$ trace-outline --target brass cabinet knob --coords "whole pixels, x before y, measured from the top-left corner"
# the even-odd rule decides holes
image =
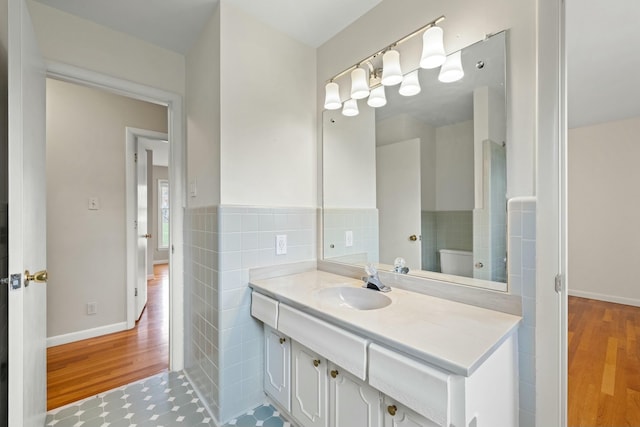
[[[335,379],[338,375],[339,374],[338,370],[332,370],[330,373],[331,377]]]
[[[279,340],[280,344],[284,344],[286,341],[287,340],[283,337],[279,337],[281,338]]]
[[[314,367],[318,367],[320,365],[321,361],[317,359],[316,358],[313,362]]]
[[[142,235],[143,238],[149,239],[153,236],[149,233]]]
[[[392,416],[395,416],[397,411],[397,409],[396,405],[389,405],[387,409],[388,413]]]
[[[25,272],[25,286],[29,286],[29,282],[33,281],[39,283],[43,283],[47,282],[48,278],[48,274],[47,270],[45,270],[39,271],[33,274],[30,273],[28,269]]]
[[[412,241],[417,241],[418,239],[416,235],[411,235],[410,237],[409,235],[409,240]]]

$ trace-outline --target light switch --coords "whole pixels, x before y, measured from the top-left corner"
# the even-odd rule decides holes
[[[99,200],[98,197],[90,197],[88,201],[88,209],[91,210],[99,210],[100,208]]]
[[[189,183],[189,189],[190,197],[194,198],[197,197],[197,182],[196,178],[193,178]]]

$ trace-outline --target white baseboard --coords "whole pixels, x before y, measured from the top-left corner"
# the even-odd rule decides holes
[[[581,297],[591,299],[609,302],[627,305],[633,306],[640,307],[640,299],[630,298],[612,295],[609,295],[585,291],[575,290],[569,289],[568,294],[571,296]]]
[[[47,347],[50,347],[60,345],[109,334],[126,330],[127,326],[127,322],[122,322],[114,324],[94,328],[46,338],[47,339]]]
[[[155,260],[153,261],[153,265],[166,264],[170,263],[169,262],[168,258],[167,260]]]

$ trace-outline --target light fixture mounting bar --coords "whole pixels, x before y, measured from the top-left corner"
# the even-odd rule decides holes
[[[437,25],[441,22],[447,18],[443,15],[442,15],[434,20],[433,20],[410,33],[392,43],[384,48],[354,64],[354,65],[335,75],[325,82],[327,83],[331,82],[338,78],[339,78],[357,68],[362,64],[369,62],[381,54],[394,47],[410,39],[421,32],[433,26]]]

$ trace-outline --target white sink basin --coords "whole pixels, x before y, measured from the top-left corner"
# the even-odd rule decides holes
[[[341,307],[362,310],[369,310],[382,308],[387,306],[391,303],[391,299],[378,291],[364,288],[342,286],[323,289],[316,291],[318,297],[325,303],[330,304],[334,304]]]

